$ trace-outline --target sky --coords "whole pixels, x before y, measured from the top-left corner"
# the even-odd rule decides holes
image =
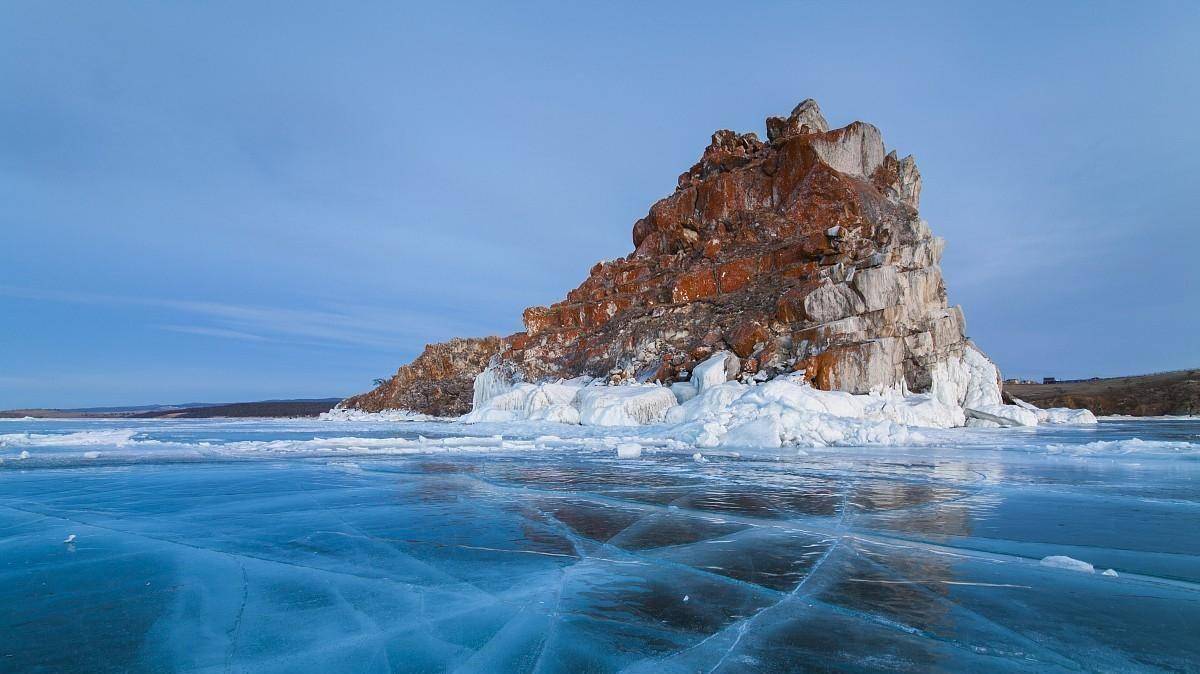
[[[54,3],[16,0],[0,4],[0,407],[61,407],[345,396],[368,389],[433,341],[518,331],[523,307],[554,302],[584,279],[593,263],[631,252],[631,227],[699,156],[714,129],[763,132],[765,119],[813,96],[835,127],[860,119],[878,125],[889,148],[914,154],[924,178],[921,214],[947,243],[943,267],[951,302],[964,306],[969,336],[1011,377],[1111,376],[1200,366],[1200,218],[1195,200],[1200,179],[1200,3],[737,3],[324,3],[290,2]]]

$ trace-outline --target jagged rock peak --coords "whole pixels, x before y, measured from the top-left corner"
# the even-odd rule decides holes
[[[808,98],[797,105],[792,112],[789,119],[794,119],[816,131],[823,132],[828,131],[829,127],[821,112],[819,105],[814,99]]]
[[[788,118],[776,117],[770,117],[766,121],[768,141],[773,143],[782,141],[794,136],[810,133],[823,133],[829,131],[829,126],[822,114],[819,106],[815,100],[810,98],[804,100],[795,107]]]

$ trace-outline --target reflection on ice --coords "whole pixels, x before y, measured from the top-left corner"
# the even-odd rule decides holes
[[[19,421],[5,424],[0,456],[0,656],[4,669],[322,671],[772,671],[817,668],[868,670],[1091,670],[1188,669],[1200,658],[1200,539],[1180,533],[1200,530],[1200,461],[1189,460],[1200,430],[1197,420],[1148,422],[1106,420],[1094,427],[956,431],[921,446],[819,449],[800,455],[775,448],[706,453],[708,462],[694,461],[695,448],[634,429],[358,421],[330,424],[298,421],[72,422]],[[637,459],[617,459],[617,446],[635,442],[644,449]]]

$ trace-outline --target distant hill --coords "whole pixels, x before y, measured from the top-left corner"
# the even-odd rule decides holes
[[[313,417],[330,409],[339,402],[339,398],[297,399],[231,403],[188,403],[172,405],[150,405],[119,407],[104,407],[57,409],[33,408],[0,411],[0,418],[20,418],[28,416],[38,418],[188,418],[235,417]]]
[[[314,417],[331,409],[341,399],[331,399],[247,402],[198,407],[179,410],[167,410],[146,412],[133,415],[133,418],[202,418],[225,417]]]
[[[1087,408],[1098,415],[1111,415],[1116,414],[1138,416],[1181,415],[1200,415],[1200,368],[1178,371],[1135,376],[1059,382],[1044,384],[1004,384],[1004,392],[1041,407]]]

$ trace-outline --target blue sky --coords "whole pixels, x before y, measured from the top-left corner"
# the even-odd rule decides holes
[[[457,335],[507,334],[518,330],[523,307],[555,301],[582,280],[595,261],[629,253],[631,227],[697,158],[716,128],[762,131],[764,118],[814,96],[834,126],[860,119],[879,125],[889,146],[915,155],[926,182],[921,213],[948,243],[943,266],[952,301],[964,305],[969,333],[1008,375],[1068,377],[1136,373],[1200,365],[1200,221],[1194,199],[1200,179],[1200,3],[885,3],[835,7],[806,3],[609,3],[589,8],[567,3],[401,5],[397,3],[5,3],[0,14],[0,408],[340,396],[364,390],[434,341]]]

